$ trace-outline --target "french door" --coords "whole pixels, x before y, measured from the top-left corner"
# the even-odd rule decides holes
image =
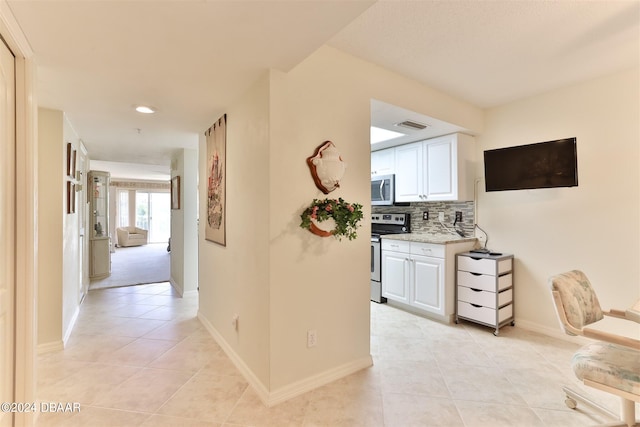
[[[135,223],[137,227],[143,228],[149,231],[148,237],[149,243],[167,243],[170,236],[170,223],[171,219],[170,204],[170,193],[162,192],[152,192],[136,191],[136,216]]]

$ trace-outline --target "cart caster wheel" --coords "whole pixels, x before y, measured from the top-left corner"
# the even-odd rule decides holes
[[[511,324],[512,327],[515,326],[515,321],[512,321]]]
[[[499,334],[499,332],[498,331],[494,331],[493,334],[493,335],[497,337]]]
[[[455,321],[455,324],[459,324],[459,323],[458,319],[455,319],[454,323]]]
[[[568,408],[572,409],[576,409],[577,405],[577,401],[572,398],[568,397],[566,397],[565,402],[565,404]]]

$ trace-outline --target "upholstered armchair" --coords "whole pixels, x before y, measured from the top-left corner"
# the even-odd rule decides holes
[[[146,245],[148,242],[148,231],[144,229],[132,226],[126,227],[120,227],[116,229],[118,246],[123,247]]]
[[[638,312],[639,307],[634,307],[625,311],[612,309],[607,311],[602,310],[597,297],[586,275],[582,271],[574,270],[550,277],[549,281],[557,315],[566,334],[582,336],[596,340],[580,348],[573,356],[572,365],[575,375],[587,386],[619,396],[621,405],[619,417],[594,401],[587,399],[569,388],[563,388],[566,395],[565,403],[570,408],[575,409],[578,401],[620,421],[605,425],[610,426],[635,426],[635,402],[640,402],[640,340],[594,329],[588,326],[608,316],[640,323]]]

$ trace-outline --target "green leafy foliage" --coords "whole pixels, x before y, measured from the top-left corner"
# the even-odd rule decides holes
[[[362,208],[361,204],[345,202],[342,198],[332,199],[314,199],[312,203],[300,215],[301,219],[300,228],[310,229],[312,225],[312,219],[319,223],[332,217],[335,223],[335,227],[331,232],[332,235],[340,240],[343,236],[351,240],[357,238],[357,233],[358,223],[363,217]]]

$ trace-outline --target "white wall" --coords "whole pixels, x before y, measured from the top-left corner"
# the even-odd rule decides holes
[[[63,339],[64,343],[68,339],[79,312],[80,299],[82,284],[82,273],[79,267],[82,247],[80,233],[80,209],[84,209],[84,203],[79,192],[75,192],[70,196],[76,198],[74,214],[66,214],[66,204],[63,213],[63,263],[62,294],[63,306],[62,317]],[[67,117],[64,115],[62,144],[65,161],[65,169],[62,175],[66,175],[66,144],[71,142],[77,157],[81,155],[81,142]],[[66,184],[67,180],[65,177],[63,190],[66,198]],[[79,163],[76,157],[76,168]]]
[[[370,213],[370,148],[369,144],[370,100],[374,98],[455,123],[474,132],[482,129],[482,110],[383,69],[324,46],[289,73],[272,72],[227,110],[227,246],[223,247],[200,239],[200,315],[216,336],[233,353],[268,401],[273,403],[370,364],[370,273],[369,217]],[[341,187],[329,195],[364,204],[365,219],[355,241],[317,237],[299,227],[301,211],[314,199],[324,197],[313,182],[305,160],[325,140],[333,140],[348,165]],[[200,181],[206,182],[206,147],[201,136],[200,153]],[[305,346],[308,329],[317,330],[319,344],[310,350]],[[206,208],[206,188],[201,188],[201,233],[203,237]],[[238,333],[232,329],[231,320],[235,312],[240,316]]]
[[[79,310],[82,281],[82,276],[79,266],[81,255],[78,211],[84,207],[82,201],[76,192],[72,197],[77,197],[76,214],[66,214],[67,199],[66,188],[66,145],[69,141],[80,154],[81,142],[62,111],[40,108],[38,114],[38,151],[39,157],[38,202],[38,253],[42,255],[38,259],[38,341],[39,351],[55,350],[62,347],[72,328]]]
[[[63,218],[66,200],[64,186],[65,151],[63,147],[63,113],[56,110],[38,109],[38,153],[40,160],[38,170],[38,253],[42,255],[38,259],[38,345],[59,348],[62,344],[62,313],[63,241]]]
[[[198,233],[197,226],[197,195],[198,155],[197,150],[182,149],[172,160],[172,177],[180,176],[180,209],[171,210],[171,284],[182,296],[186,293],[197,291],[198,283],[198,242],[197,237]]]
[[[199,148],[200,192],[199,275],[199,316],[215,330],[216,337],[227,344],[264,392],[269,389],[269,343],[270,337],[269,316],[269,222],[271,205],[269,199],[269,80],[266,76],[259,81],[249,91],[227,110],[226,181],[226,247],[204,240],[204,226],[206,222],[207,196],[207,166],[205,137],[201,135]],[[234,330],[230,322],[235,313],[239,315],[238,332]],[[212,124],[220,117],[211,117]]]
[[[552,334],[560,332],[550,297],[547,279],[551,275],[573,269],[582,269],[590,279],[604,308],[626,308],[640,297],[640,215],[639,156],[640,126],[639,69],[634,69],[557,90],[486,111],[485,133],[478,138],[478,158],[482,158],[482,150],[577,136],[579,187],[485,193],[483,184],[479,184],[478,222],[490,234],[489,247],[493,250],[513,253],[515,257],[515,307],[517,324]],[[615,331],[639,334],[612,321],[605,326]],[[482,177],[483,172],[479,163],[478,175]]]

